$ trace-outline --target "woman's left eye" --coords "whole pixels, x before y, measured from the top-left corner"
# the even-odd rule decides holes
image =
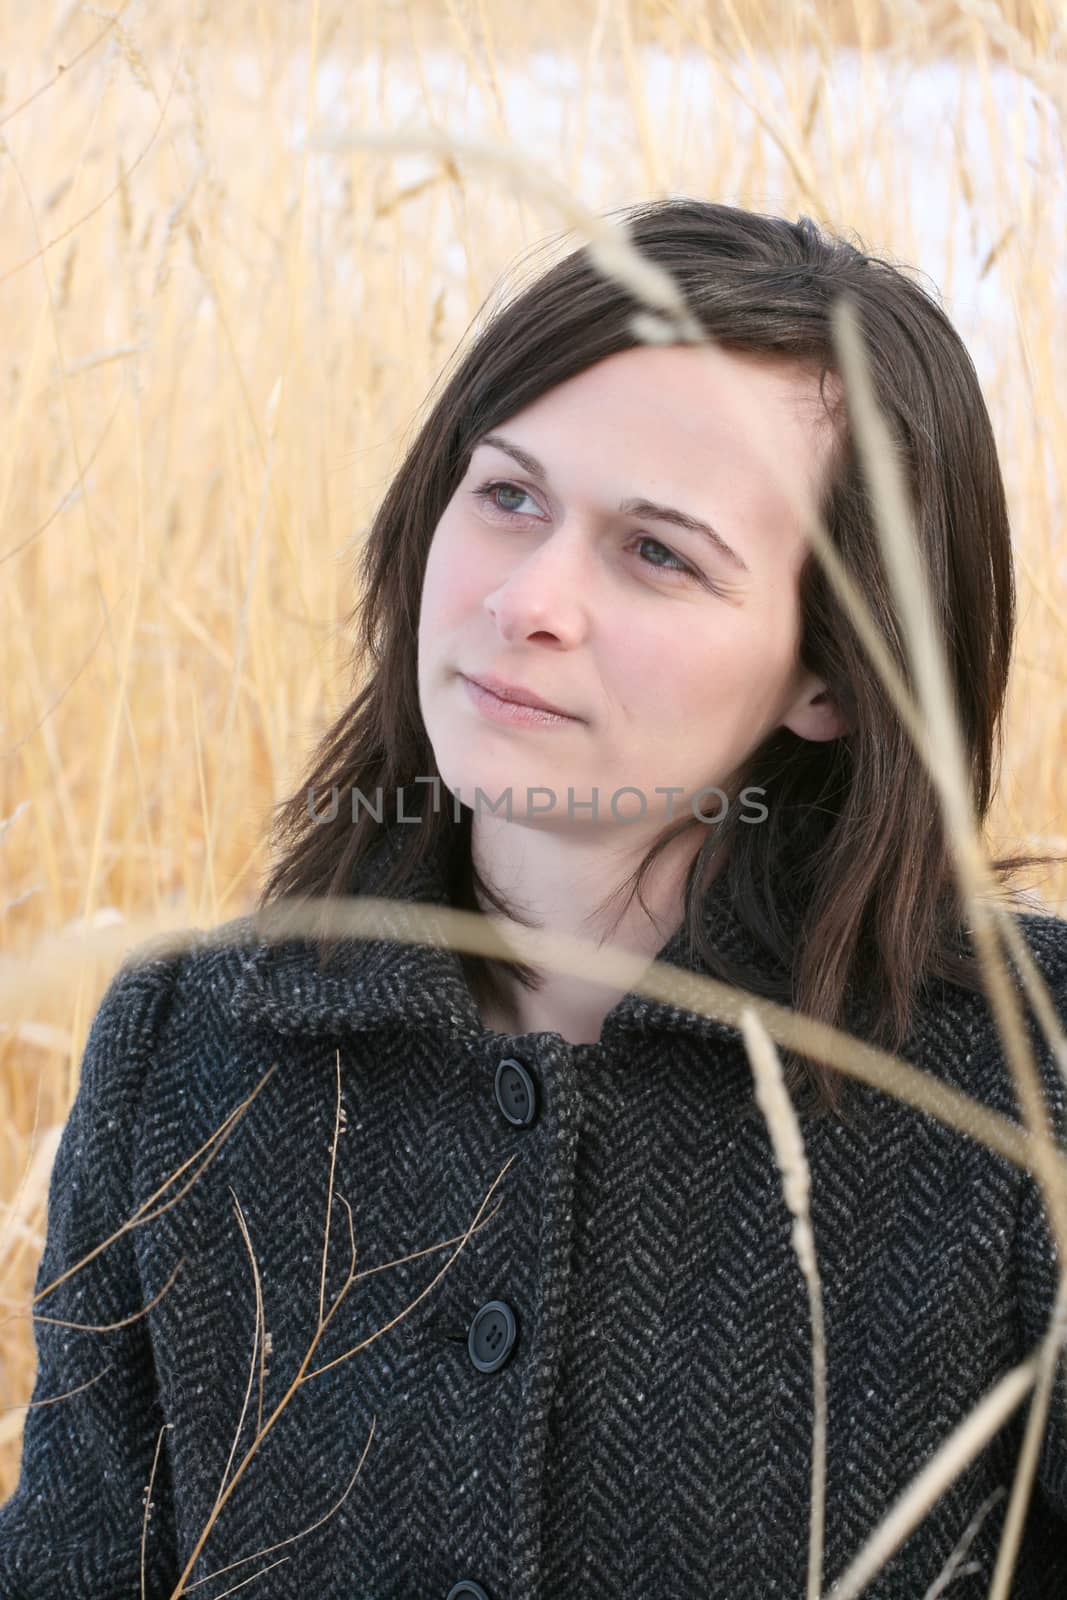
[[[665,575],[682,580],[704,581],[702,575],[660,541],[649,535],[640,535],[636,541],[639,546],[653,546],[662,551],[677,565],[673,567],[662,564],[659,560],[650,560],[646,557],[642,557],[644,564]],[[471,491],[474,497],[486,504],[498,515],[505,517],[524,515],[513,508],[501,507],[494,498],[499,491],[505,490],[524,499],[532,499],[528,492],[517,485],[505,480],[495,480],[484,484]]]

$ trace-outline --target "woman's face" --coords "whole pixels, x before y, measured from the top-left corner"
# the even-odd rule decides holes
[[[722,350],[675,345],[638,347],[613,355],[541,396],[476,445],[467,471],[435,528],[424,579],[419,623],[418,682],[423,717],[444,784],[479,814],[511,801],[511,818],[544,829],[618,829],[629,820],[655,827],[698,808],[710,820],[721,817],[724,802],[708,788],[726,784],[769,732],[784,724],[803,737],[829,739],[845,729],[820,682],[797,665],[801,621],[796,583],[807,548],[798,512],[761,464],[758,445],[799,493],[814,493],[829,445],[828,429],[817,426],[817,383],[797,369]],[[478,704],[464,678],[490,673],[571,713],[571,720],[549,726],[500,721]],[[710,536],[655,512],[652,501],[708,525]]]

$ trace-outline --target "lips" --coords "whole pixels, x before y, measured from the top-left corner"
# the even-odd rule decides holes
[[[503,700],[516,704],[528,706],[577,720],[574,714],[540,696],[534,691],[512,684],[491,674],[480,675],[462,674],[471,681]]]

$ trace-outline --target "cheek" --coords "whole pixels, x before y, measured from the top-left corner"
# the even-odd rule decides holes
[[[647,722],[669,743],[687,731],[716,725],[741,731],[760,722],[775,708],[793,667],[787,643],[782,634],[783,620],[734,609],[727,615],[681,618],[670,628],[641,632],[634,630],[619,638],[612,671],[622,714]]]
[[[628,695],[635,703],[654,705],[672,720],[697,706],[707,707],[709,690],[717,687],[733,699],[752,671],[753,635],[760,631],[734,611],[727,617],[715,617],[711,612],[680,608],[661,625],[648,629],[622,629],[617,637],[614,661],[616,682],[626,685]]]
[[[428,557],[424,578],[419,625],[445,623],[466,613],[479,603],[484,586],[484,573],[480,573],[480,565],[460,539],[459,530],[446,514],[435,533]]]

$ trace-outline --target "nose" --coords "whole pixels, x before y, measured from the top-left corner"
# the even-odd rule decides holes
[[[515,559],[503,581],[485,597],[484,605],[495,621],[502,637],[510,641],[548,632],[569,645],[577,641],[585,630],[586,602],[590,584],[588,554],[577,527],[563,524],[522,557]]]

